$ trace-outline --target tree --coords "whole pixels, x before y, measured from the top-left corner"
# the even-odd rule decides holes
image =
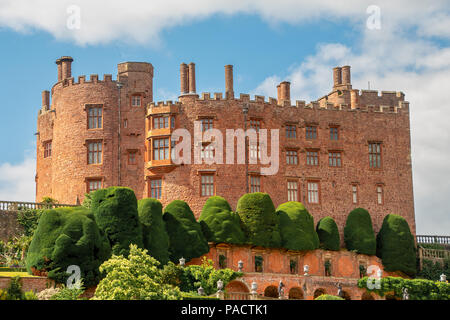
[[[208,252],[209,252],[209,246],[207,241],[203,234],[200,224],[196,220],[194,214],[186,202],[179,200],[174,200],[165,207],[163,216],[163,220],[165,221],[170,243],[169,252],[170,261],[176,262],[183,257],[188,261],[193,258],[198,257]]]
[[[340,237],[338,228],[333,218],[328,216],[321,219],[318,223],[316,229],[319,239],[321,248],[327,250],[339,251],[340,247]]]
[[[245,236],[241,228],[239,215],[233,212],[228,202],[223,198],[219,196],[213,196],[208,199],[203,207],[199,220],[200,223],[205,223],[207,230],[205,235],[208,241],[215,242],[223,242],[233,244],[241,244],[245,243]]]
[[[387,214],[384,219],[382,226],[377,236],[377,256],[382,259],[385,271],[401,271],[411,276],[416,275],[416,255],[414,238],[410,231],[407,221],[401,216],[394,214]]]
[[[149,198],[145,199],[138,200],[138,209],[139,219],[142,225],[143,239],[144,248],[148,250],[149,254],[156,259],[163,265],[169,261],[169,237],[167,233],[165,223],[163,219],[162,208],[162,204],[156,199]]]
[[[148,250],[139,248],[132,244],[129,249],[129,254],[127,258],[114,255],[100,266],[100,270],[106,274],[105,278],[101,280],[96,289],[93,299],[96,300],[181,300],[181,294],[179,288],[163,283],[162,278],[162,271],[159,267],[159,262],[155,259],[147,254]]]
[[[269,194],[257,192],[243,195],[238,201],[237,208],[237,212],[242,222],[242,228],[248,242],[256,246],[273,247],[281,247],[281,238],[279,230],[279,219],[275,212],[275,208]]]
[[[98,228],[91,213],[86,209],[82,207],[69,207],[64,208],[50,209],[44,211],[41,216],[29,248],[26,260],[27,270],[31,273],[48,273],[48,277],[58,282],[65,283],[69,274],[65,273],[69,265],[78,265],[81,271],[81,275],[86,285],[96,284],[100,280],[100,275],[98,269],[102,262],[109,258],[111,254],[111,249],[109,243],[104,235]]]
[[[346,247],[349,251],[355,251],[360,254],[375,255],[376,253],[376,240],[372,225],[371,217],[368,211],[362,208],[357,208],[350,212],[347,218],[346,223],[344,230],[344,239]]]
[[[137,208],[137,200],[133,190],[125,187],[109,187],[109,188],[97,190],[91,194],[91,209],[93,213],[99,229],[103,231],[110,242],[113,254],[127,256],[130,244],[135,244],[142,248],[143,247],[142,232],[142,227],[140,223]]]
[[[302,203],[290,201],[282,204],[278,207],[276,212],[279,217],[280,232],[282,240],[282,246],[287,249],[292,250],[316,250],[319,246],[319,239],[314,227],[314,220]]]

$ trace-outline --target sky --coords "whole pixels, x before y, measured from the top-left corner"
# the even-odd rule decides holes
[[[447,198],[450,194],[450,102],[448,93],[450,88],[450,7],[448,1],[389,0],[318,0],[314,1],[292,0],[183,0],[146,1],[88,0],[0,0],[0,93],[1,97],[0,154],[0,200],[34,201],[35,189],[36,117],[41,104],[41,90],[50,90],[57,79],[56,58],[67,55],[74,57],[72,76],[96,74],[112,74],[116,78],[118,63],[126,61],[147,61],[155,67],[154,100],[178,100],[180,63],[196,62],[197,92],[224,92],[224,64],[234,64],[235,94],[246,93],[276,97],[276,84],[284,80],[291,81],[291,99],[313,101],[329,92],[332,86],[332,67],[351,64],[353,88],[373,90],[402,91],[410,103],[413,173],[417,234],[450,235],[450,212]]]

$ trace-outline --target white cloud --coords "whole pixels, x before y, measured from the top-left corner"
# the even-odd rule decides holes
[[[26,157],[22,162],[17,164],[5,163],[0,163],[0,200],[9,201],[24,201],[35,202],[35,182],[34,180],[36,164],[36,159],[33,157]]]

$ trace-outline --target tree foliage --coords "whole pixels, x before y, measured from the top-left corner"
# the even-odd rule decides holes
[[[346,223],[344,230],[344,239],[346,247],[349,251],[355,251],[360,254],[375,255],[376,253],[376,240],[372,225],[371,217],[368,211],[362,208],[357,208],[350,212],[347,218]]]
[[[319,239],[320,243],[320,247],[325,250],[340,251],[340,237],[338,228],[336,223],[332,217],[327,216],[321,219],[318,223],[316,229]]]
[[[243,195],[238,201],[237,208],[237,212],[242,222],[242,228],[248,242],[256,246],[273,247],[281,247],[281,237],[279,229],[279,219],[275,212],[275,208],[269,194],[257,192]]]
[[[245,236],[241,228],[241,222],[238,214],[233,212],[228,202],[223,198],[219,196],[213,196],[208,199],[203,207],[202,212],[199,218],[199,222],[206,224],[207,231],[204,231],[208,241],[215,242],[223,242],[233,244],[241,244],[245,243]]]
[[[314,220],[302,203],[290,201],[282,204],[278,207],[276,212],[279,217],[280,232],[282,240],[282,246],[287,249],[292,250],[316,250],[319,246],[319,239],[314,227]]]

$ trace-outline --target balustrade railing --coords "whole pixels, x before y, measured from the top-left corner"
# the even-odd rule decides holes
[[[427,235],[417,235],[416,237],[418,245],[419,244],[449,244],[450,246],[450,236]]]
[[[19,210],[36,209],[50,209],[60,207],[74,207],[75,205],[62,204],[42,203],[29,202],[11,201],[0,201],[0,211],[15,211]]]

